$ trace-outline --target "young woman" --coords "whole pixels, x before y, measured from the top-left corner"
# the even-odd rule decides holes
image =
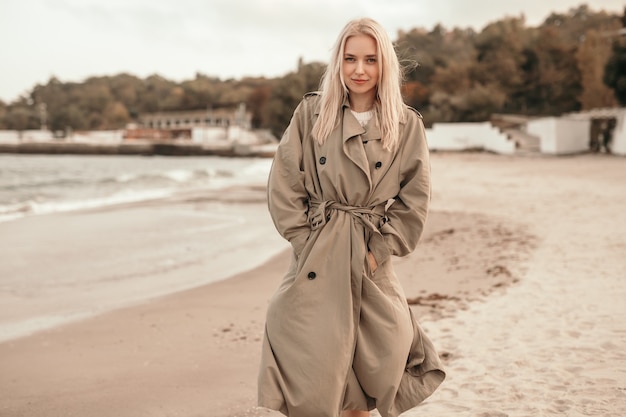
[[[445,377],[436,351],[412,315],[390,261],[390,255],[403,256],[413,251],[423,230],[430,198],[429,159],[423,124],[419,113],[404,104],[401,95],[401,69],[392,44],[383,28],[370,18],[350,21],[340,33],[321,84],[321,92],[307,94],[297,108],[277,150],[268,182],[268,202],[270,212],[278,232],[294,246],[291,266],[269,305],[259,378],[259,405],[280,411],[290,417],[369,416],[369,410],[376,408],[383,417],[392,417],[420,403],[436,389]]]

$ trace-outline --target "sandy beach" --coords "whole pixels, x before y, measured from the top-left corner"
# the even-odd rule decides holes
[[[289,263],[288,245],[276,233],[267,212],[263,188],[240,186],[206,195],[191,195],[93,210],[42,215],[0,224],[0,244],[3,248],[0,273],[15,276],[10,287],[1,287],[0,342],[0,417],[32,416],[129,417],[151,416],[276,417],[280,414],[256,408],[256,378],[266,306]],[[447,365],[448,377],[440,389],[421,406],[407,412],[406,416],[461,416],[482,417],[562,415],[623,417],[626,413],[626,225],[626,159],[597,154],[566,157],[501,156],[484,153],[432,153],[434,195],[426,230],[415,254],[393,260],[410,303]],[[57,285],[28,294],[42,274],[54,274]],[[137,278],[129,289],[125,277]]]

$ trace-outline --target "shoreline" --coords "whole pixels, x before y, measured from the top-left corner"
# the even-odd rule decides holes
[[[194,143],[130,140],[117,143],[97,143],[54,141],[45,142],[41,141],[35,142],[0,143],[0,154],[34,154],[57,155],[132,155],[151,156],[155,155],[166,156],[210,156],[233,157],[259,157],[272,158],[274,154],[274,147],[263,145],[239,145],[235,144],[219,145],[210,145]]]

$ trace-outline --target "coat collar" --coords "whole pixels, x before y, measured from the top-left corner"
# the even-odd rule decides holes
[[[377,123],[372,123],[371,126],[376,126],[373,132],[367,134],[364,128],[360,124],[354,115],[350,112],[349,101],[347,97],[345,97],[340,108],[342,115],[339,125],[335,127],[334,131],[341,130],[342,138],[344,142],[353,137],[360,135],[367,135],[369,140],[375,140],[377,135],[379,140],[381,136]],[[319,116],[321,105],[321,100],[317,100],[314,110],[314,115]]]
[[[349,106],[343,106],[342,110],[343,112],[343,121],[342,138],[344,142],[353,137],[365,134],[365,129],[360,124],[356,118],[352,113]]]
[[[318,98],[321,98],[321,91],[308,92],[310,93],[305,94],[304,98],[316,96],[318,97],[314,110],[314,115],[318,116],[320,112],[321,104],[321,100]],[[349,99],[347,95],[346,95],[343,100],[341,108],[349,107]],[[400,118],[400,124],[406,124],[407,120],[406,113],[403,113]],[[422,115],[418,111],[411,107],[405,105],[405,110],[407,108],[417,113],[418,117],[422,118]]]
[[[360,124],[350,110],[348,97],[345,97],[341,107],[343,114],[343,132],[342,137],[344,142],[350,138],[361,134],[363,140],[367,141],[372,140],[380,140],[382,136],[376,114],[369,123],[367,132]]]

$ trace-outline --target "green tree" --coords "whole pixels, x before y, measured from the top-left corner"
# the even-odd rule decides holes
[[[493,113],[500,111],[506,99],[506,94],[493,85],[487,86],[477,84],[464,92],[456,92],[452,94],[441,91],[435,92],[431,98],[431,105],[429,109],[429,117],[440,122],[472,122],[487,121]]]
[[[139,111],[142,113],[150,112],[168,111],[180,109],[182,92],[176,89],[180,88],[175,83],[155,74],[148,77],[143,81],[142,95],[139,99]]]
[[[438,68],[445,68],[452,62],[463,62],[475,59],[475,52],[473,40],[476,34],[473,30],[456,28],[450,31],[438,23],[430,32],[420,27],[406,32],[400,30],[396,44],[398,58],[405,68],[407,81],[417,81],[427,86]]]
[[[88,79],[73,91],[72,103],[76,103],[78,109],[82,115],[82,118],[86,119],[86,127],[91,130],[95,130],[107,128],[108,124],[105,117],[105,110],[115,102],[109,86],[108,77],[98,77]]]
[[[612,49],[612,54],[605,66],[603,78],[604,84],[613,90],[616,98],[622,106],[626,105],[626,41],[619,38],[613,42]],[[622,28],[626,28],[626,6],[620,19]]]
[[[552,27],[557,28],[564,42],[573,46],[578,45],[584,41],[586,34],[589,30],[595,30],[612,27],[620,24],[620,17],[614,14],[610,14],[604,11],[593,12],[588,5],[583,4],[570,9],[564,13],[553,13],[548,16],[539,28]]]
[[[252,123],[253,128],[266,127],[266,120],[264,117],[264,110],[270,97],[271,91],[270,84],[266,83],[255,88],[248,97],[246,104],[247,108],[252,114]]]
[[[196,110],[205,109],[209,106],[217,102],[217,88],[221,81],[218,79],[209,77],[203,74],[197,73],[195,79],[182,82],[181,86],[184,90],[184,95],[183,108],[189,110]]]
[[[253,90],[253,88],[240,82],[233,80],[228,80],[222,83],[217,101],[222,106],[233,107],[246,102],[248,97]]]
[[[626,105],[626,44],[622,41],[617,41],[613,42],[612,55],[606,65],[603,80],[605,84],[614,91],[615,96],[620,104],[622,106]]]
[[[407,104],[417,109],[424,109],[428,107],[429,103],[430,93],[429,89],[425,85],[418,81],[409,81],[404,83],[402,87],[402,92],[404,100]]]
[[[122,73],[109,78],[109,84],[111,92],[115,100],[123,104],[126,108],[131,119],[137,118],[137,117],[141,111],[139,98],[143,95],[144,90],[143,80],[135,76],[126,73]]]
[[[266,127],[270,129],[275,136],[280,138],[288,125],[293,112],[305,93],[311,91],[316,91],[319,87],[319,82],[325,68],[325,65],[318,63],[312,63],[308,64],[300,64],[297,71],[290,73],[283,77],[275,81],[271,88],[271,92],[267,102],[266,111],[263,118],[267,121]]]
[[[475,32],[471,29],[455,28],[449,31],[439,24],[429,31],[422,28],[417,28],[399,32],[396,47],[398,56],[405,69],[406,75],[406,83],[403,89],[403,93],[407,103],[422,112],[428,125],[435,121],[442,121],[443,119],[433,119],[433,114],[430,110],[432,95],[439,90],[434,79],[438,73],[451,66],[462,65],[475,62],[476,56],[474,45]]]
[[[445,67],[441,67],[437,68],[434,74],[430,85],[433,92],[423,113],[428,125],[431,122],[451,122],[464,121],[461,115],[467,113],[459,108],[459,101],[463,101],[462,97],[466,95],[473,87],[474,81],[471,77],[471,70],[477,63],[470,61],[462,61],[460,62],[451,62]]]
[[[23,101],[16,103],[8,106],[4,118],[4,123],[7,129],[21,131],[32,129],[39,129],[39,119],[36,111],[34,107]]]
[[[589,30],[586,35],[576,54],[577,65],[581,75],[581,84],[582,90],[579,97],[579,101],[583,110],[598,108],[615,106],[617,102],[615,96],[614,92],[603,83],[604,70],[607,64],[611,54],[611,40],[606,36],[602,36],[597,30]]]
[[[0,130],[2,130],[7,129],[5,115],[6,117],[7,108],[6,103],[5,105],[4,101],[0,100]]]
[[[471,77],[473,81],[471,88],[481,92],[488,87],[506,96],[499,111],[512,111],[517,112],[522,106],[520,102],[520,93],[524,87],[524,75],[522,67],[524,62],[523,52],[531,35],[525,27],[525,22],[523,18],[506,18],[488,25],[475,38],[475,47],[477,52],[476,63],[473,67],[469,68],[472,73]]]
[[[535,109],[540,114],[557,115],[567,112],[575,111],[580,109],[578,98],[582,92],[581,79],[581,74],[578,68],[575,55],[576,47],[567,42],[561,35],[557,27],[553,25],[549,25],[540,29],[531,49],[537,77],[531,81],[535,84],[529,87],[539,96],[533,100],[539,108]]]
[[[75,104],[70,104],[65,106],[59,111],[55,113],[55,117],[51,121],[51,129],[54,131],[80,130],[84,130],[88,129],[88,122],[83,111]]]
[[[103,116],[105,123],[105,128],[110,129],[122,128],[131,121],[129,113],[125,105],[121,101],[117,101],[108,105],[104,112]]]
[[[70,93],[71,87],[69,83],[63,83],[57,77],[52,76],[45,85],[37,84],[32,90],[30,95],[32,100],[36,103],[44,103],[46,106],[48,127],[52,130],[63,130],[65,127],[62,122],[56,121],[62,111],[70,102]]]

